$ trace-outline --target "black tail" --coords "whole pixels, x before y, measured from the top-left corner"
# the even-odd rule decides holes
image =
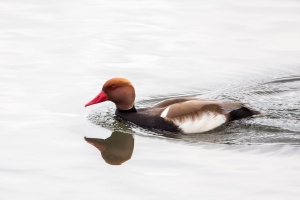
[[[252,116],[253,115],[257,115],[261,113],[259,112],[246,107],[242,107],[236,110],[234,110],[229,113],[231,120],[236,120]]]

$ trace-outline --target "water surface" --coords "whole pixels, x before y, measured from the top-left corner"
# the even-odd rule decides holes
[[[85,0],[66,1],[2,0],[0,4],[0,109],[1,150],[0,179],[0,199],[7,199],[122,199],[271,199],[299,199],[300,171],[299,145],[300,141],[299,96],[300,84],[300,3],[294,0],[280,1],[269,0],[245,2],[234,0],[223,1],[129,0]],[[84,109],[84,104],[97,94],[106,80],[115,76],[127,77],[135,85],[137,96],[136,107],[145,107],[170,97],[191,96],[244,102],[249,106],[261,111],[262,115],[255,118],[231,123],[208,134],[170,135],[147,131],[134,126],[124,125],[113,118],[114,106],[109,102]],[[110,143],[114,148],[107,158],[113,159],[127,148],[129,152],[120,165],[110,165],[95,147],[86,141],[84,137],[118,141]],[[124,139],[117,139],[119,134]]]

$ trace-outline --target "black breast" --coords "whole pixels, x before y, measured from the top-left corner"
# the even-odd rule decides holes
[[[173,123],[166,120],[158,115],[149,114],[149,112],[147,112],[147,109],[141,109],[137,110],[133,107],[132,109],[128,110],[123,110],[117,109],[115,113],[117,117],[121,118],[122,120],[127,121],[147,129],[156,129],[165,131],[176,132],[180,132],[180,131],[179,127],[174,124]]]

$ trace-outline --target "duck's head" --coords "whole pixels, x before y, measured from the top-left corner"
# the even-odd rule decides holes
[[[103,102],[108,100],[113,102],[115,103],[117,108],[123,110],[128,110],[132,108],[133,108],[134,104],[135,96],[135,91],[133,86],[130,81],[124,78],[113,78],[109,80],[103,85],[102,91],[93,99],[84,106],[86,107],[95,104]]]

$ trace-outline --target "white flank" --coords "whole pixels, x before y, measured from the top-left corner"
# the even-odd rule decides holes
[[[174,122],[184,133],[199,133],[208,131],[213,129],[221,125],[226,122],[226,118],[225,116],[220,114],[216,115],[215,114],[211,112],[206,112],[208,113],[205,113],[199,117],[195,119],[191,118],[188,118],[184,121],[182,121],[175,119]]]
[[[168,113],[169,109],[169,107],[167,107],[161,114],[160,116],[162,117],[166,117]]]

